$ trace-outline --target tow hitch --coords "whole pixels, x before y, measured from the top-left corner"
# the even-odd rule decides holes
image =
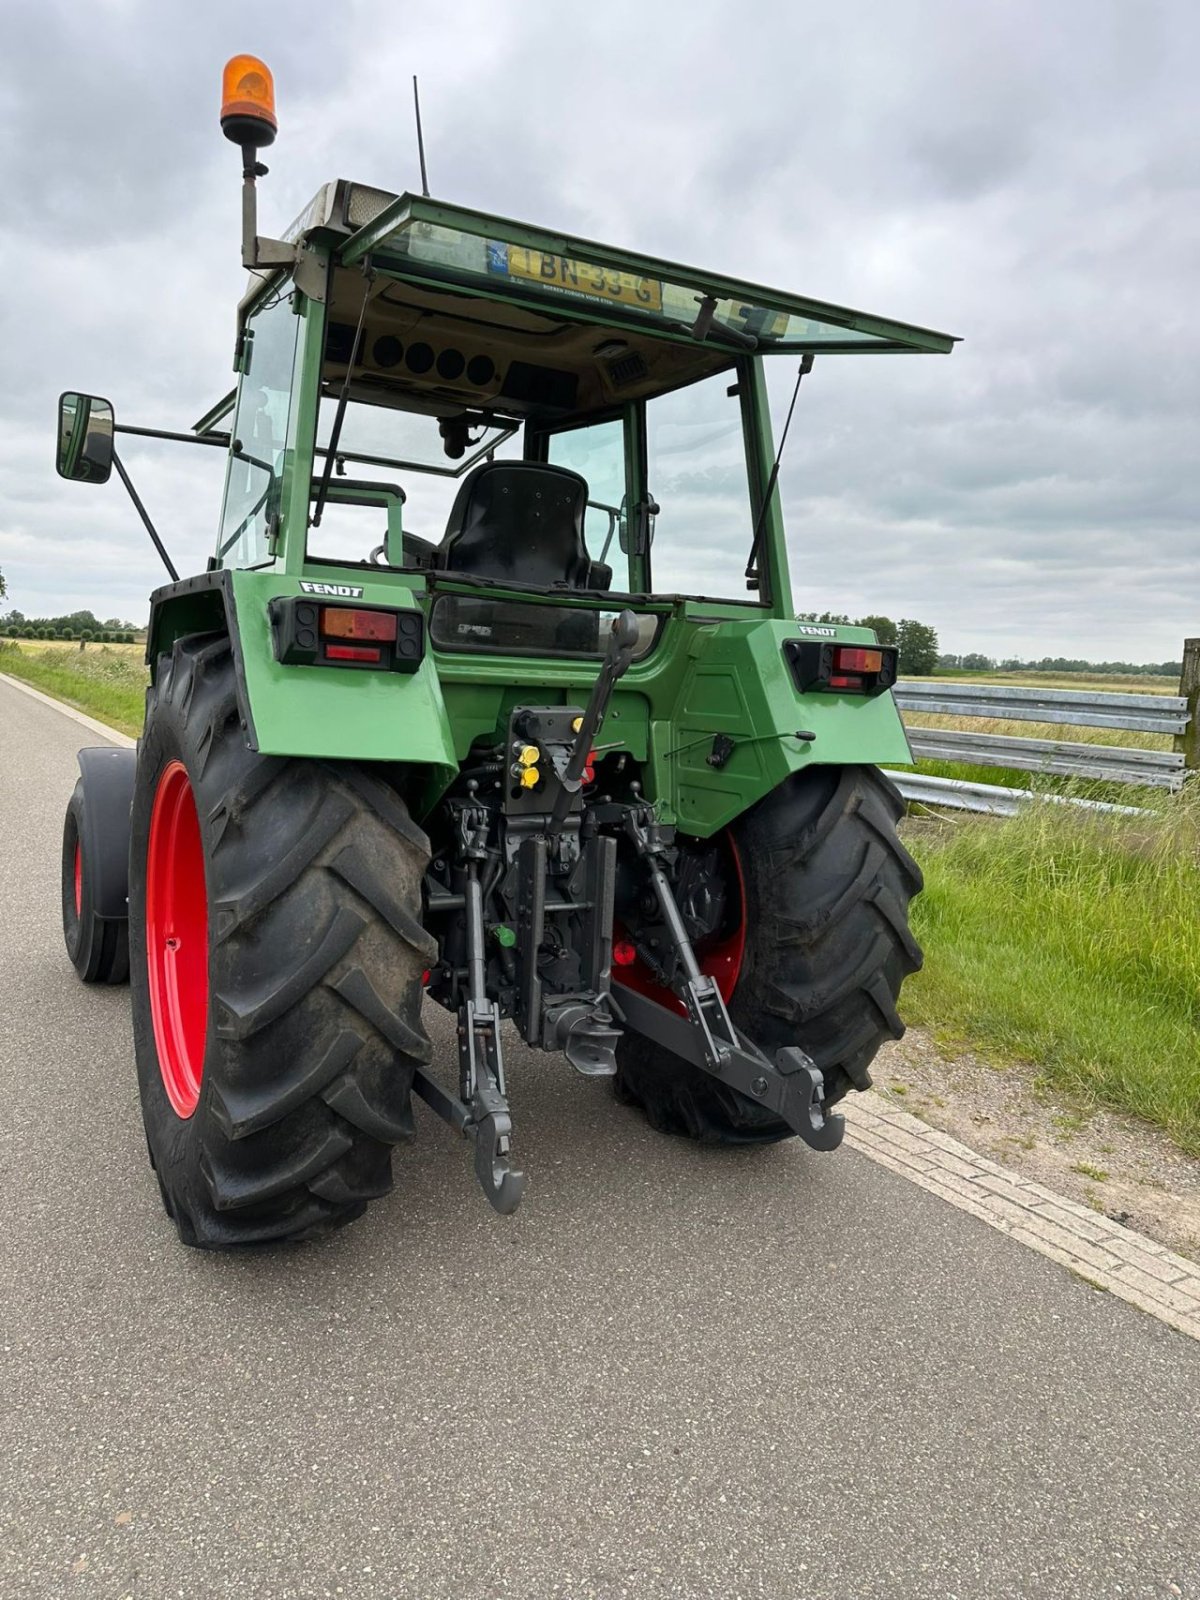
[[[528,1045],[562,1053],[585,1076],[615,1072],[615,1048],[623,1027],[630,1027],[772,1111],[814,1149],[833,1150],[843,1140],[843,1118],[825,1115],[823,1074],[801,1048],[783,1048],[771,1059],[736,1030],[715,982],[702,972],[667,873],[673,853],[673,830],[662,826],[634,783],[632,801],[585,800],[590,754],[616,684],[632,659],[639,635],[635,615],[620,613],[586,707],[517,707],[512,712],[489,803],[478,777],[467,780],[465,796],[448,801],[453,818],[454,858],[426,882],[429,913],[454,912],[458,941],[440,964],[431,992],[457,1012],[459,1092],[454,1096],[420,1068],[413,1088],[440,1117],[475,1141],[475,1172],[490,1204],[500,1213],[514,1212],[524,1192],[525,1175],[511,1166],[512,1127],[500,1037],[501,1018],[510,1015]],[[617,849],[622,835],[632,847],[667,932],[666,979],[686,1009],[682,1016],[629,987],[612,992],[611,976]],[[503,908],[505,921],[488,921],[488,908]]]
[[[701,972],[682,916],[660,861],[668,845],[650,807],[628,808],[623,825],[645,868],[673,948],[676,976],[672,986],[688,1010],[684,1017],[630,987],[623,989],[619,1004],[625,1021],[650,1039],[776,1113],[814,1150],[836,1149],[844,1136],[844,1117],[824,1114],[824,1076],[809,1056],[796,1046],[778,1050],[773,1062],[750,1041],[740,1038],[714,980]]]

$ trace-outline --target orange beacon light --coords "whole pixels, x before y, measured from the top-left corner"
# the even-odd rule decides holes
[[[221,117],[221,129],[231,141],[243,146],[265,147],[273,143],[277,130],[273,77],[265,63],[251,55],[241,54],[230,59],[223,70]]]

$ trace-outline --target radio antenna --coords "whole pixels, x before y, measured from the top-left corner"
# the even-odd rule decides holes
[[[430,193],[427,176],[421,117],[417,76],[413,75],[414,106],[422,191],[423,197],[429,197]]]

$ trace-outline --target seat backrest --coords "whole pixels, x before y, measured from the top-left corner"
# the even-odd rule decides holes
[[[437,550],[437,564],[444,569],[537,586],[564,585],[573,588],[608,587],[612,571],[590,561],[582,533],[589,487],[585,479],[575,472],[546,464],[522,462],[485,462],[471,471],[461,485],[449,517],[446,533]]]

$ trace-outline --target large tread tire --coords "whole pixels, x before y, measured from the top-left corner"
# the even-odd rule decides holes
[[[362,766],[256,755],[247,748],[239,718],[230,641],[221,635],[182,638],[160,662],[149,693],[132,815],[130,902],[132,1003],[139,1083],[148,1144],[167,1211],[185,1244],[212,1249],[307,1238],[354,1219],[391,1187],[391,1147],[412,1134],[410,1095],[415,1067],[430,1061],[431,1047],[421,1021],[422,975],[436,949],[421,925],[421,887],[430,847],[396,792]],[[147,973],[146,868],[150,818],[160,776],[171,762],[182,762],[191,784],[199,825],[208,907],[208,1021],[199,1098],[191,1115],[179,1116],[168,1098],[158,1060]]]
[[[83,833],[84,782],[81,776],[76,783],[64,820],[61,865],[61,898],[64,940],[69,958],[82,982],[115,985],[128,981],[129,970],[128,922],[123,919],[99,917],[94,908],[91,864],[81,845]]]
[[[854,1088],[870,1087],[869,1065],[883,1042],[904,1034],[896,1004],[903,979],[922,965],[922,955],[908,925],[908,906],[923,884],[920,869],[899,840],[896,826],[905,809],[901,795],[879,770],[871,766],[819,767],[797,772],[738,821],[731,831],[741,865],[745,899],[746,941],[740,974],[728,1007],[735,1025],[769,1054],[782,1047],[800,1045],[823,1071],[828,1107]],[[712,1144],[770,1143],[793,1134],[775,1115],[641,1036],[628,1032],[619,1042],[615,1093],[623,1103],[640,1106],[655,1129]]]

